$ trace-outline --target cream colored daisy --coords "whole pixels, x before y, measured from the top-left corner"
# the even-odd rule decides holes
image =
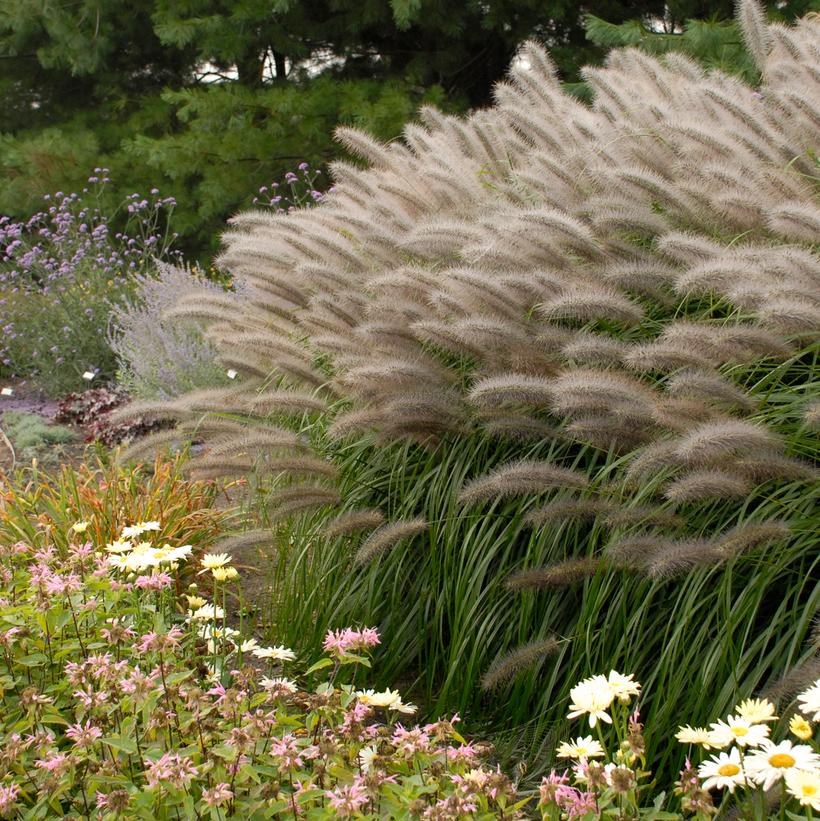
[[[722,752],[699,765],[698,774],[703,781],[702,785],[704,789],[727,789],[733,793],[736,787],[745,783],[745,777],[738,747],[733,747],[729,752]]]
[[[86,532],[88,528],[90,523],[87,521],[80,521],[75,523],[71,526],[71,530],[76,534],[81,534]]]
[[[763,747],[746,756],[745,763],[745,769],[749,778],[767,790],[792,770],[800,770],[804,771],[815,769],[820,765],[820,756],[807,745],[793,745],[791,741],[785,740],[776,744],[765,741]]]
[[[614,697],[623,702],[628,702],[632,696],[636,696],[640,694],[641,685],[634,681],[633,675],[623,675],[613,669],[609,674],[608,678],[608,682],[612,690]]]
[[[813,730],[811,724],[802,716],[798,714],[794,714],[790,720],[789,727],[791,733],[801,740],[805,741],[811,739],[813,735]]]
[[[810,807],[816,811],[820,811],[820,772],[816,771],[789,770],[785,776],[785,780],[787,792],[799,801],[802,806]]]
[[[214,554],[208,553],[201,558],[201,567],[203,568],[203,572],[209,570],[213,571],[214,569],[226,567],[233,558],[227,553]]]
[[[121,554],[129,552],[133,549],[132,543],[128,540],[116,540],[106,545],[106,551],[113,554]]]
[[[283,677],[271,678],[264,677],[260,679],[260,686],[264,689],[269,691],[275,689],[283,693],[294,693],[298,690],[296,684],[291,680]]]
[[[296,656],[293,651],[283,646],[276,646],[272,647],[259,647],[253,651],[253,655],[258,658],[275,660],[280,661],[290,661],[295,660]]]
[[[710,724],[710,730],[713,746],[720,748],[728,747],[733,741],[742,747],[757,747],[768,739],[770,728],[766,725],[753,723],[749,720],[736,715],[731,715],[725,720]]]
[[[574,718],[588,714],[590,727],[595,727],[598,720],[608,724],[612,724],[612,719],[607,712],[615,697],[613,689],[606,677],[599,675],[581,681],[570,691],[571,705],[567,718]]]
[[[746,699],[739,704],[736,708],[736,714],[754,724],[775,721],[779,718],[775,714],[775,708],[773,704],[765,699]]]
[[[242,642],[239,646],[239,650],[244,653],[251,652],[259,648],[260,645],[256,639],[251,638]]]
[[[185,598],[186,598],[188,605],[189,610],[193,611],[198,609],[202,607],[207,603],[206,599],[199,596],[186,594]]]
[[[558,757],[576,759],[585,759],[605,756],[605,751],[600,742],[592,738],[592,736],[578,737],[574,741],[561,743],[556,750]]]
[[[121,535],[121,539],[131,539],[149,531],[159,531],[160,527],[159,522],[153,521],[143,522],[133,525],[124,527]]]
[[[800,705],[800,710],[813,721],[820,721],[820,679],[817,679],[811,687],[798,695],[798,701]]]
[[[715,743],[711,733],[706,728],[698,727],[693,728],[689,725],[680,727],[675,737],[680,743],[689,744],[696,744],[706,749],[710,749],[721,746]]]
[[[189,621],[212,620],[224,618],[224,611],[221,607],[210,604],[206,604],[201,606],[191,613],[187,620]]]

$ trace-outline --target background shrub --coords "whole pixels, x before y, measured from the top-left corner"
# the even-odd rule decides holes
[[[106,339],[112,306],[120,305],[134,289],[134,275],[154,259],[169,256],[171,240],[168,217],[175,203],[172,198],[161,198],[154,188],[150,200],[133,193],[123,207],[128,216],[125,232],[114,232],[107,216],[95,205],[99,191],[109,182],[105,169],[98,169],[81,195],[59,193],[47,198],[47,211],[39,212],[22,224],[0,217],[0,305],[3,309],[3,335],[0,344],[0,367],[5,374],[17,377],[36,376],[38,387],[55,396],[88,383],[89,378],[110,379],[115,373],[115,357]]]

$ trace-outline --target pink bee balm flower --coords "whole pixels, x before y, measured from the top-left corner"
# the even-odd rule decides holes
[[[364,628],[360,631],[349,628],[335,631],[331,630],[327,633],[323,643],[324,651],[343,655],[355,651],[362,651],[372,648],[381,642],[376,628]]]
[[[20,789],[15,783],[8,786],[0,786],[0,815],[4,816],[9,815],[14,808]]]
[[[89,747],[104,734],[99,728],[93,726],[89,720],[84,726],[80,723],[69,726],[65,733],[66,736],[74,741],[74,745],[80,748]]]
[[[229,802],[233,797],[234,793],[232,792],[228,783],[219,783],[214,788],[204,790],[202,794],[202,798],[209,807],[219,807]]]
[[[339,818],[352,818],[369,802],[369,796],[365,787],[359,784],[355,783],[351,785],[343,785],[325,793],[330,807]]]

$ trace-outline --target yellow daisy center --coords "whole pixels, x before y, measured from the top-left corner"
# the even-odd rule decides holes
[[[804,784],[801,790],[803,797],[810,797],[814,796],[818,792],[816,787],[811,784]]]
[[[777,753],[769,758],[769,764],[773,767],[785,769],[793,767],[797,761],[792,756],[786,753]]]
[[[738,765],[731,763],[727,763],[720,766],[717,771],[720,776],[729,777],[735,776],[740,772],[740,768]]]
[[[732,734],[737,737],[742,737],[748,734],[749,731],[747,727],[741,726],[736,726],[731,728]]]

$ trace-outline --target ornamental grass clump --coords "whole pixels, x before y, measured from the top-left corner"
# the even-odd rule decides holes
[[[92,522],[75,522],[57,542],[49,530],[40,530],[33,540],[0,541],[0,816],[7,818],[170,819],[285,818],[521,818],[522,800],[502,772],[481,765],[482,749],[459,736],[454,719],[407,727],[405,718],[417,711],[394,690],[358,689],[356,670],[369,665],[368,653],[381,639],[374,628],[329,631],[324,642],[327,655],[307,669],[300,684],[296,654],[285,646],[267,646],[227,624],[226,593],[238,576],[229,555],[210,553],[194,560],[191,545],[169,544],[158,521],[127,525],[109,545],[91,540]],[[213,596],[210,601],[196,593],[180,595],[182,569],[191,564]]]
[[[666,695],[646,707],[658,739],[674,730],[673,706],[685,703],[694,720],[705,720],[707,691],[723,710],[736,695],[757,693],[816,656],[810,625],[820,604],[817,542],[816,381],[820,280],[817,142],[820,135],[820,18],[811,14],[792,27],[768,23],[754,0],[742,0],[738,19],[761,76],[757,87],[674,53],[652,56],[632,47],[611,52],[606,65],[584,71],[594,99],[589,105],[565,93],[549,56],[529,42],[495,91],[495,106],[458,119],[429,108],[389,146],[348,128],[338,138],[367,165],[334,164],[334,189],[318,207],[281,214],[255,209],[234,218],[220,262],[248,292],[231,303],[189,293],[173,308],[175,315],[200,319],[222,365],[238,374],[231,387],[133,410],[173,420],[180,444],[197,435],[207,475],[259,473],[258,488],[269,493],[283,549],[272,557],[271,623],[298,648],[317,647],[332,618],[381,625],[381,668],[386,680],[416,679],[435,709],[482,710],[487,727],[507,728],[511,754],[534,756],[561,722],[566,685],[599,669],[626,666]],[[480,679],[516,647],[560,635],[561,647],[484,694]],[[338,469],[333,476],[315,465],[293,477],[280,460],[307,451]],[[647,754],[669,775],[684,763],[676,748],[652,741]],[[294,402],[253,404],[272,389],[295,393]],[[402,540],[385,539],[408,521],[419,528]],[[738,540],[739,529],[766,525],[764,536]],[[301,401],[305,392],[323,402],[322,410]]]

